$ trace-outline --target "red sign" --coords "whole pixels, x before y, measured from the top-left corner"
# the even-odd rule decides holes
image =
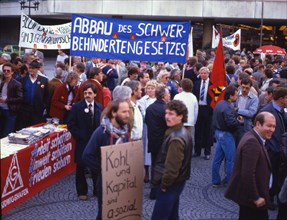
[[[2,214],[49,186],[61,178],[67,175],[75,170],[74,155],[74,151],[75,145],[70,132],[68,131],[54,132],[40,141],[5,158],[1,159],[1,202]]]

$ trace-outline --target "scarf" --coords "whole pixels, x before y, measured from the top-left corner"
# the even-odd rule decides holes
[[[113,138],[117,138],[116,144],[124,143],[124,141],[127,136],[128,131],[128,127],[129,126],[125,125],[122,127],[118,128],[114,127],[109,118],[105,116],[102,118],[101,125],[104,129],[104,132],[110,135],[112,139]]]

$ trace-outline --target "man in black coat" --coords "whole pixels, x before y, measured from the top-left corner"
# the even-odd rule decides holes
[[[287,131],[287,115],[284,109],[287,104],[287,87],[276,87],[273,91],[273,100],[260,110],[262,113],[263,111],[272,113],[276,120],[276,128],[270,140],[267,140],[265,145],[269,156],[272,167],[272,179],[273,177],[272,186],[269,191],[270,195],[270,199],[268,207],[273,210],[275,209],[274,201],[274,197],[278,195],[280,189],[279,182],[279,172],[281,163],[280,156],[282,140],[282,134]]]
[[[68,120],[68,128],[74,138],[76,142],[75,156],[76,170],[76,189],[80,200],[87,200],[88,198],[87,194],[88,190],[85,175],[85,164],[82,158],[83,153],[86,146],[91,136],[94,131],[100,124],[100,118],[102,111],[102,106],[94,101],[96,94],[96,88],[94,84],[87,84],[83,89],[84,95],[84,99],[73,105]],[[93,181],[94,190],[93,192],[96,196],[96,183],[97,175],[93,169],[91,169],[91,173]]]
[[[197,157],[201,155],[201,150],[203,147],[204,151],[205,159],[208,160],[210,159],[211,146],[213,145],[213,140],[211,130],[212,118],[213,110],[210,105],[211,101],[211,97],[208,93],[208,88],[210,84],[209,75],[209,69],[206,67],[202,67],[199,71],[200,79],[195,82],[193,90],[194,95],[197,97],[199,105],[198,116],[197,121],[195,127],[195,140],[194,157]]]
[[[151,154],[152,163],[152,167],[154,166],[157,155],[159,151],[164,140],[165,130],[166,132],[167,127],[165,119],[165,110],[164,108],[166,103],[170,101],[170,97],[169,90],[163,86],[159,86],[156,90],[156,96],[157,100],[147,108],[145,117],[145,121],[147,125],[148,135],[148,150]],[[155,199],[155,194],[156,192],[154,188],[151,189],[150,197],[151,199]]]

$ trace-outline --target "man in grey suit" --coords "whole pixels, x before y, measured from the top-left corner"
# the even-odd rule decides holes
[[[271,171],[271,166],[267,152],[264,146],[266,140],[271,138],[272,135],[275,130],[276,122],[275,118],[271,113],[263,112],[257,115],[254,122],[254,128],[252,129],[243,136],[239,144],[236,155],[233,172],[227,189],[225,195],[225,197],[232,200],[239,205],[239,220],[264,220],[268,219],[268,211],[267,206],[269,198],[269,183]]]

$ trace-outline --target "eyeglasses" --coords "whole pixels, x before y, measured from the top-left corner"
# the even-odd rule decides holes
[[[3,72],[7,72],[10,73],[12,71],[10,70],[4,69]]]

